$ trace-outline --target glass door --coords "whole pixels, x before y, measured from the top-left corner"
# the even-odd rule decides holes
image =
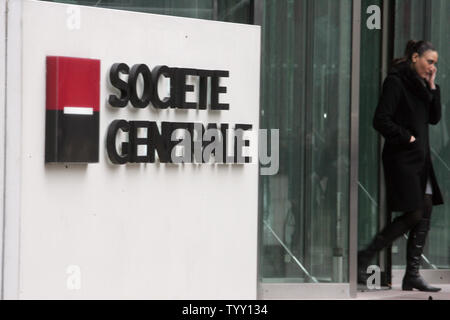
[[[262,230],[260,272],[263,283],[349,283],[348,243],[349,221],[349,177],[351,56],[352,0],[306,0],[288,1],[263,0],[262,42],[261,128],[280,129],[280,171],[276,176],[260,176]]]

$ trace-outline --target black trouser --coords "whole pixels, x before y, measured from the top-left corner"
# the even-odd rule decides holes
[[[388,242],[392,243],[396,239],[401,236],[408,231],[413,229],[422,219],[430,220],[431,216],[432,208],[432,195],[425,194],[424,201],[424,206],[414,211],[405,212],[400,216],[397,217],[380,232],[379,234],[383,236]]]
[[[409,227],[409,230],[413,229],[421,219],[430,219],[432,210],[432,195],[426,194],[424,198],[424,207],[414,211],[406,212],[402,215],[394,219],[392,223],[393,230],[397,228],[396,220],[400,220]]]

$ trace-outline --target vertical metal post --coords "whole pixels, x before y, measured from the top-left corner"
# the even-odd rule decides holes
[[[304,76],[305,90],[305,97],[304,101],[305,111],[305,139],[304,143],[305,147],[304,158],[304,175],[305,179],[304,183],[303,224],[303,260],[305,268],[315,273],[311,269],[311,231],[312,221],[311,216],[313,211],[312,204],[312,193],[313,187],[311,171],[313,164],[312,155],[313,151],[312,147],[313,139],[313,91],[313,80],[314,68],[313,64],[314,50],[314,10],[315,6],[314,1],[308,0],[306,3],[306,25],[305,32],[306,38],[304,55],[307,57]]]
[[[0,138],[0,300],[3,300],[3,274],[4,252],[4,201],[5,183],[4,179],[5,167],[5,136],[6,132],[5,128],[6,88],[6,26],[7,22],[6,11],[6,0],[0,0],[0,131],[1,129]]]
[[[350,149],[350,198],[349,237],[349,270],[350,296],[354,298],[357,294],[357,251],[358,247],[357,243],[358,239],[358,177],[359,155],[359,110],[360,78],[360,58],[361,36],[361,11],[362,5],[361,0],[353,0],[352,29],[352,47],[351,92],[351,126]]]
[[[261,299],[262,295],[260,285],[263,279],[262,270],[262,260],[263,249],[262,251],[263,241],[264,228],[263,219],[264,214],[263,201],[263,178],[260,174],[260,165],[258,160],[258,230],[257,253],[257,273],[256,271],[257,279],[257,299]],[[261,62],[260,66],[261,70],[260,75],[260,102],[259,123],[261,127],[262,122],[261,115],[261,109],[262,75],[262,64],[263,66],[262,55],[263,46],[262,39],[263,39],[262,32],[262,24],[264,11],[263,2],[265,0],[253,0],[253,24],[261,26]]]
[[[264,9],[264,0],[253,0],[253,24],[256,25],[262,26],[263,21]]]
[[[380,79],[381,83],[380,88],[382,88],[382,84],[388,73],[388,70],[390,66],[390,62],[393,58],[394,33],[393,33],[395,22],[395,0],[383,0],[383,12],[382,16],[383,21],[382,28],[382,44],[381,48],[382,66],[381,71],[382,73]],[[379,226],[378,230],[381,230],[391,218],[391,213],[387,211],[386,202],[386,195],[384,173],[382,163],[383,162],[379,161],[379,204],[378,208]],[[379,253],[379,265],[382,272],[383,280],[383,285],[389,285],[391,282],[391,249],[390,247]],[[381,155],[384,143],[384,139],[380,135],[379,154]]]
[[[212,0],[213,4],[213,20],[218,20],[218,0]]]

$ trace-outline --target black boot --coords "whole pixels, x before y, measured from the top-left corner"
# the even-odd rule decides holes
[[[432,287],[427,284],[424,279],[420,276],[419,272],[421,257],[429,229],[430,219],[421,219],[417,225],[410,231],[407,246],[407,264],[405,274],[402,283],[402,290],[410,291],[417,288],[419,291],[434,292],[440,291],[441,288]]]
[[[384,248],[389,246],[393,241],[403,234],[408,231],[409,228],[407,224],[403,221],[401,217],[397,217],[393,222],[387,225],[382,231],[377,234],[367,248],[358,252],[358,283],[361,284],[366,285],[369,274],[367,273],[367,269],[372,259],[376,254],[376,253]]]

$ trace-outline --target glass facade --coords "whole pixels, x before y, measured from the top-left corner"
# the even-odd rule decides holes
[[[261,100],[260,128],[265,129],[280,129],[280,170],[275,176],[260,176],[260,278],[263,283],[349,283],[350,159],[350,133],[352,62],[352,0],[72,0],[56,1],[60,2],[204,19],[253,24],[256,20],[262,27]],[[424,263],[423,268],[450,268],[450,220],[449,211],[450,174],[450,129],[447,124],[450,114],[448,90],[450,83],[450,27],[446,19],[450,12],[450,0],[403,0],[395,2],[393,39],[395,56],[401,56],[408,39],[430,39],[439,51],[439,58],[437,83],[441,85],[443,114],[440,124],[431,128],[432,157],[446,205],[433,208],[432,227],[424,254],[429,263]],[[366,247],[379,228],[380,200],[380,137],[372,127],[372,118],[379,98],[382,80],[382,31],[366,28],[367,8],[373,4],[382,8],[387,2],[382,0],[361,0],[361,33],[360,74],[358,200],[358,248]],[[405,268],[405,239],[398,239],[392,247],[393,268]]]
[[[115,9],[135,11],[142,12],[177,16],[203,19],[242,23],[253,23],[253,7],[250,0],[196,0],[43,0],[45,1],[92,6]]]
[[[260,187],[262,205],[263,231],[261,247],[261,277],[264,282],[348,282],[348,230],[349,208],[349,150],[350,118],[351,42],[352,1],[332,1],[324,0],[286,1],[267,0],[263,2],[262,41],[261,128],[280,128],[280,172],[274,176],[261,176]]]

